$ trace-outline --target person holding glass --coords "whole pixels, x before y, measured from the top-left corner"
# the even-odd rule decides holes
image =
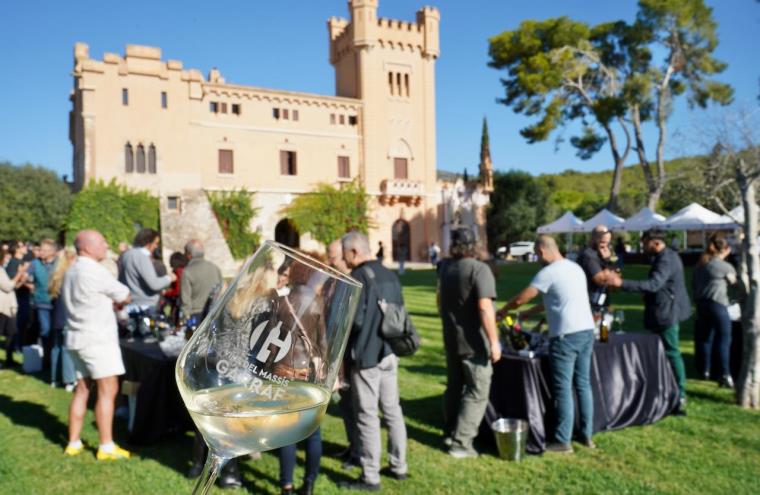
[[[266,241],[246,263],[217,301],[180,354],[175,371],[179,391],[195,423],[209,447],[209,457],[193,493],[206,494],[222,467],[229,459],[243,455],[286,447],[309,437],[317,430],[325,413],[339,371],[349,332],[362,289],[361,283],[308,256],[272,241]]]
[[[274,369],[282,376],[296,376],[306,378],[311,374],[322,375],[326,372],[323,367],[326,362],[324,352],[326,348],[325,335],[325,323],[322,314],[323,299],[322,292],[324,281],[320,276],[315,276],[307,266],[293,263],[283,265],[278,272],[278,280],[277,293],[280,297],[277,306],[277,319],[284,327],[294,329],[295,338],[289,352]],[[319,428],[303,441],[306,453],[306,463],[303,484],[299,494],[311,495],[319,470],[322,452],[321,428]],[[297,443],[279,448],[281,494],[287,495],[294,494],[293,475],[296,462]],[[313,258],[323,262],[321,255],[314,253],[306,253]]]
[[[729,388],[734,387],[729,365],[731,340],[731,322],[728,312],[729,301],[728,294],[728,287],[737,283],[736,269],[724,259],[731,253],[731,247],[722,235],[715,234],[710,239],[706,250],[702,256],[694,272],[693,279],[693,292],[696,300],[697,316],[695,323],[695,337],[698,355],[701,359],[697,360],[702,375],[707,381],[710,377],[714,337],[717,337],[720,371],[720,385]]]

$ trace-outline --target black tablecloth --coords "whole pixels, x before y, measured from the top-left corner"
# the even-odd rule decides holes
[[[157,343],[145,343],[141,341],[128,342],[124,339],[120,343],[126,372],[123,379],[139,383],[136,407],[132,428],[129,439],[132,444],[147,444],[156,442],[167,433],[191,428],[191,421],[177,389],[174,372],[176,358],[168,358],[162,351]]]
[[[674,410],[678,403],[678,390],[674,375],[667,359],[659,336],[647,333],[612,334],[608,343],[595,343],[591,371],[591,381],[594,400],[594,432],[618,429],[633,425],[649,424],[657,421]],[[506,417],[527,420],[530,426],[527,451],[533,453],[543,452],[546,441],[553,436],[554,414],[550,389],[550,367],[548,358],[524,358],[507,354],[495,365],[489,406],[486,416],[487,424],[500,417]],[[576,428],[578,424],[578,416],[576,412]]]

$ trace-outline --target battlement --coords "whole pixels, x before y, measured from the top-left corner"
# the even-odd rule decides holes
[[[182,62],[175,60],[161,61],[161,48],[141,45],[126,45],[124,56],[109,52],[104,53],[102,60],[91,59],[89,53],[89,46],[85,43],[77,42],[74,47],[74,75],[80,77],[85,73],[106,73],[108,66],[116,66],[116,70],[119,75],[139,74],[167,79],[171,71],[182,72],[182,80],[197,80],[197,75],[192,71],[184,71]]]
[[[421,25],[413,22],[404,21],[400,20],[396,20],[388,18],[378,18],[378,26],[382,29],[386,29],[392,31],[413,32],[414,31],[419,32],[423,29]]]
[[[335,41],[341,37],[347,32],[347,28],[350,23],[347,19],[336,17],[332,17],[328,19],[328,25],[329,37],[331,41]]]
[[[438,28],[440,21],[440,13],[437,8],[426,6],[416,11],[416,21],[410,21],[376,17],[377,1],[350,1],[351,20],[335,17],[328,19],[329,38],[331,47],[330,56],[331,63],[335,64],[354,49],[360,47],[377,45],[382,48],[396,49],[407,51],[417,51],[426,57],[437,58],[440,52]]]

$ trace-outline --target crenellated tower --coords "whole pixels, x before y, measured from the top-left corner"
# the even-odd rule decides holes
[[[377,196],[381,207],[376,215],[399,216],[399,211],[385,211],[398,203],[424,209],[425,227],[418,230],[421,238],[431,239],[427,219],[432,214],[436,183],[435,62],[440,53],[439,40],[440,13],[435,7],[425,7],[416,12],[415,22],[381,18],[377,16],[378,0],[350,0],[348,4],[351,20],[332,18],[327,22],[330,44],[330,62],[335,67],[336,95],[360,99],[363,105],[362,120],[362,139],[359,172],[368,192]]]

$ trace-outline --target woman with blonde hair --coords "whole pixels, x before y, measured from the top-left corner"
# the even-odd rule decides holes
[[[77,256],[73,248],[66,248],[60,251],[54,270],[50,277],[48,288],[53,307],[52,313],[51,336],[51,387],[55,387],[57,383],[58,363],[61,362],[62,371],[61,375],[62,381],[67,391],[73,391],[76,380],[74,365],[65,346],[65,331],[67,316],[65,307],[61,294],[64,276],[66,272],[73,264]]]
[[[714,338],[716,335],[720,367],[720,385],[732,389],[734,385],[730,370],[731,322],[727,309],[729,305],[728,287],[738,282],[735,268],[725,260],[731,251],[731,247],[722,235],[716,234],[710,237],[708,245],[694,272],[693,281],[694,297],[696,301],[697,315],[695,322],[695,339],[697,354],[697,365],[703,378],[709,380],[712,362],[712,351]]]

